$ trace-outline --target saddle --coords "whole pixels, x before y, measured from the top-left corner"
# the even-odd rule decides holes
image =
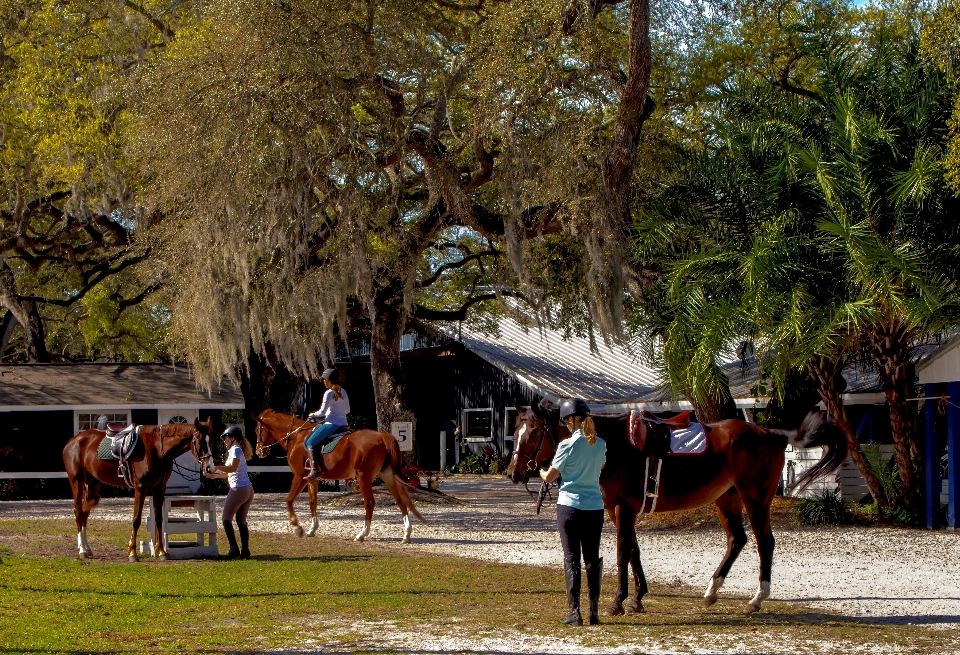
[[[691,412],[687,411],[668,419],[658,417],[646,410],[630,412],[628,423],[628,442],[645,456],[644,489],[644,499],[639,514],[654,513],[659,492],[663,459],[672,454],[698,454],[704,451],[706,446],[705,427],[691,420]],[[667,429],[654,429],[656,425]],[[647,510],[648,499],[651,504]]]
[[[135,424],[127,426],[115,423],[108,423],[105,438],[98,445],[97,453],[99,458],[104,461],[118,461],[118,474],[130,488],[134,486],[133,472],[129,460],[140,441],[140,426]]]
[[[321,454],[327,454],[333,451],[341,439],[348,434],[350,431],[349,427],[342,429],[332,435],[322,443]]]

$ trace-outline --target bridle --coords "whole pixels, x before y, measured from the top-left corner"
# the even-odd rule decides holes
[[[536,448],[532,451],[533,455],[528,455],[524,453],[520,452],[520,439],[516,439],[514,449],[511,455],[511,465],[516,470],[520,468],[520,457],[527,459],[526,464],[525,471],[531,473],[539,468],[541,463],[536,458],[540,452],[544,442],[545,437],[549,437],[550,444],[552,445],[555,453],[558,443],[548,428],[545,421],[535,413],[531,412],[535,419],[524,419],[532,421],[536,426],[539,433],[539,437]]]
[[[285,449],[289,449],[289,441],[298,433],[307,429],[313,429],[314,425],[310,423],[306,423],[297,428],[293,428],[297,417],[291,417],[291,423],[290,428],[284,437],[277,439],[268,444],[264,443],[262,432],[264,426],[264,422],[258,414],[254,419],[256,422],[256,430],[257,440],[256,453],[258,457],[263,458],[269,453],[272,448],[282,442]]]
[[[205,433],[195,428],[191,438],[191,449],[194,456],[202,471],[205,466],[205,462],[209,461],[215,463],[214,457],[209,439],[211,435]],[[207,454],[203,455],[199,452],[198,441],[205,441],[207,448]],[[198,435],[202,439],[197,439]]]

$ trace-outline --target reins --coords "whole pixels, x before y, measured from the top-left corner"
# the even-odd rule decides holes
[[[284,448],[289,449],[289,442],[295,434],[306,429],[313,429],[313,424],[307,422],[295,429],[293,427],[297,417],[291,417],[291,427],[284,437],[276,439],[269,444],[263,443],[262,430],[265,422],[257,415],[255,419],[257,423],[257,446],[258,456],[263,457],[275,446],[283,442]]]

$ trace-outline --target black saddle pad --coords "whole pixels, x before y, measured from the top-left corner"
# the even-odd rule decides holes
[[[98,445],[97,454],[100,460],[105,461],[118,461],[117,457],[113,455],[111,448],[112,440],[105,436]]]

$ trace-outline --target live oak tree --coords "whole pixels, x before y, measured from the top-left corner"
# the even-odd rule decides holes
[[[140,218],[133,204],[136,181],[121,151],[128,124],[121,90],[127,73],[171,36],[157,27],[156,11],[175,26],[182,2],[77,2],[65,3],[46,0],[8,0],[0,4],[0,230],[0,346],[0,356],[15,350],[27,361],[47,361],[51,356],[48,341],[58,356],[81,357],[89,353],[149,356],[155,355],[155,315],[131,313],[157,286],[127,274],[132,266],[144,260],[147,251],[134,245],[131,233]],[[87,340],[75,328],[84,323]]]
[[[234,1],[210,4],[193,30],[182,32],[137,83],[138,137],[131,151],[150,176],[144,186],[149,205],[168,217],[158,232],[170,278],[177,282],[173,329],[202,376],[211,381],[242,366],[251,349],[262,355],[267,343],[279,360],[304,376],[314,372],[318,358],[329,359],[359,313],[369,321],[371,365],[379,426],[412,417],[405,403],[398,344],[411,320],[459,320],[481,300],[529,294],[524,256],[533,254],[528,240],[561,232],[575,236],[588,254],[592,312],[605,329],[616,330],[622,296],[620,254],[629,217],[628,198],[640,128],[654,106],[647,96],[650,64],[647,2],[374,2],[337,4],[304,0],[275,3]],[[469,276],[469,290],[441,289],[455,275]]]

